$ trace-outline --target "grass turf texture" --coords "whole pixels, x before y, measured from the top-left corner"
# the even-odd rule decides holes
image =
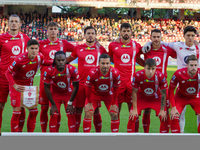
[[[195,114],[195,113],[190,106],[187,106],[187,107],[185,118],[186,116],[185,132],[183,133],[197,133],[197,118]],[[11,131],[10,126],[10,122],[12,114],[12,107],[10,104],[10,100],[8,96],[8,100],[5,105],[3,113],[2,126],[1,132],[9,132]],[[129,113],[128,110],[126,103],[123,103],[120,115],[120,121],[119,132],[127,133],[127,125]],[[110,125],[110,117],[108,112],[103,102],[102,103],[102,108],[101,106],[100,111],[102,118],[102,132],[111,132]],[[150,133],[159,133],[159,129],[160,123],[159,119],[155,115],[155,111],[153,110],[152,109],[151,114]],[[67,119],[67,117],[64,109],[64,105],[62,105],[61,110],[61,120],[60,131],[58,132],[68,132]],[[38,113],[36,123],[35,132],[41,132],[40,121],[40,109],[41,105],[38,105]],[[173,74],[176,69],[176,66],[168,66],[168,84]],[[38,72],[34,79],[34,85],[40,86],[39,85],[39,81],[40,79],[39,72]],[[142,114],[139,118],[139,132],[143,133],[142,120]],[[24,127],[23,132],[27,132],[27,127],[26,127],[28,115],[29,113],[27,109],[26,110],[26,118]],[[143,68],[139,66],[136,66],[136,71],[138,71]],[[83,132],[82,122],[81,123],[79,132]],[[95,132],[94,126],[92,122],[92,127],[91,132]],[[84,111],[82,114],[82,121],[83,119],[84,115]],[[49,132],[48,126],[47,128],[47,132]],[[75,65],[74,65],[74,66],[78,67]]]

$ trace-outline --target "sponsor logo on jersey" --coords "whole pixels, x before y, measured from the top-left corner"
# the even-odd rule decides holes
[[[63,82],[59,82],[58,81],[57,86],[61,88],[66,88],[66,84]]]
[[[190,87],[186,89],[187,92],[191,94],[196,92],[196,89],[194,87]]]
[[[127,54],[123,54],[121,57],[121,61],[124,63],[128,63],[130,60],[130,56]]]
[[[14,37],[10,38],[10,40],[19,40],[19,38],[15,38]]]
[[[146,88],[144,91],[145,93],[149,95],[152,94],[153,94],[154,90],[150,88]]]
[[[27,64],[33,64],[38,63],[36,61],[34,62],[30,62]]]
[[[56,43],[50,42],[49,45],[58,45],[58,43]]]
[[[96,48],[92,48],[88,47],[84,49],[88,50],[94,50]]]
[[[35,73],[35,72],[36,71],[32,70],[26,73],[26,77],[28,77],[28,78],[33,76]]]
[[[160,57],[156,57],[158,56],[152,58],[156,61],[156,66],[160,65],[161,64],[161,60]]]
[[[89,64],[91,64],[95,61],[95,57],[92,55],[88,55],[85,57],[85,61]]]
[[[121,47],[126,48],[130,48],[132,46],[122,45],[121,46]]]
[[[101,84],[99,87],[100,90],[104,91],[108,89],[108,85],[104,84]]]
[[[198,80],[196,79],[188,79],[187,81],[189,82]]]
[[[54,59],[54,56],[57,51],[55,50],[51,50],[49,53],[49,57],[52,59]]]
[[[88,82],[90,80],[90,76],[88,76],[87,78]]]
[[[65,76],[67,74],[61,74],[59,73],[55,76]]]
[[[154,82],[154,80],[151,80],[145,79],[144,82]]]
[[[19,46],[13,46],[12,49],[12,53],[15,55],[21,54],[20,53],[21,50]]]
[[[109,79],[111,77],[107,77],[101,76],[100,79]]]

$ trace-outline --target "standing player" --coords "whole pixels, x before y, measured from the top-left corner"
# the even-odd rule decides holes
[[[120,42],[111,42],[109,45],[109,55],[111,56],[111,60],[113,60],[115,68],[119,70],[121,78],[121,86],[119,87],[118,94],[118,99],[119,113],[123,102],[126,102],[128,105],[129,112],[132,105],[132,100],[131,96],[132,92],[131,82],[133,78],[135,73],[135,68],[136,60],[137,58],[137,61],[140,65],[140,60],[139,62],[141,51],[141,46],[140,44],[136,42],[131,40],[132,31],[131,30],[131,25],[128,23],[123,23],[121,26],[120,32],[121,40]]]
[[[77,45],[74,49],[72,53],[67,59],[68,62],[70,62],[75,59],[78,58],[78,70],[80,77],[80,84],[78,92],[76,98],[76,102],[75,106],[76,110],[75,114],[76,122],[76,132],[80,131],[79,130],[80,125],[81,121],[81,116],[83,108],[85,104],[86,96],[86,89],[85,82],[89,73],[90,70],[95,67],[98,66],[99,61],[99,56],[103,53],[107,53],[104,47],[102,46],[98,46],[95,42],[96,34],[96,30],[91,26],[89,26],[84,29],[84,36],[86,40],[86,43],[79,45]],[[101,126],[102,122],[100,112],[99,114],[99,109],[97,108],[94,113],[94,119],[93,119],[96,132],[101,132]]]
[[[150,38],[152,42],[151,46],[151,50],[147,53],[144,54],[144,60],[148,59],[149,58],[153,58],[156,62],[156,70],[162,72],[165,76],[167,79],[167,71],[168,59],[170,55],[172,58],[176,58],[176,52],[169,47],[165,46],[161,44],[161,38],[162,40],[161,32],[159,29],[155,29],[151,31],[151,36]],[[149,133],[150,119],[150,115],[151,109],[146,109],[144,112],[142,121],[144,130],[145,133]],[[166,105],[167,107],[167,111],[168,119],[167,117],[168,124],[168,128],[165,129],[167,129],[166,132],[169,132],[170,123],[170,119],[168,111],[169,106],[169,102],[168,95],[167,93]],[[166,92],[168,93],[168,88]]]
[[[91,69],[90,73],[87,78],[86,84],[87,88],[86,93],[87,98],[85,108],[85,116],[83,122],[83,131],[86,132],[90,132],[91,128],[91,120],[94,113],[94,111],[98,106],[98,105],[102,100],[105,104],[107,109],[108,110],[111,117],[111,131],[114,132],[118,132],[119,128],[118,111],[118,106],[116,95],[117,97],[117,90],[120,85],[120,76],[118,71],[109,65],[111,65],[110,55],[106,54],[101,54],[99,58],[99,66],[95,67],[96,68]]]
[[[13,112],[11,120],[11,132],[18,132],[19,120],[19,119],[21,112],[21,92],[23,92],[25,88],[24,86],[32,86],[33,84],[33,79],[36,73],[40,66],[41,65],[48,65],[52,64],[52,61],[44,61],[44,57],[41,53],[37,53],[39,52],[39,44],[37,40],[30,39],[27,43],[27,50],[29,51],[22,54],[15,58],[12,64],[11,64],[6,72],[6,76],[9,82],[9,91],[11,102],[11,104],[13,108]],[[29,109],[29,116],[27,122],[27,131],[29,132],[33,132],[35,128],[36,120],[36,118],[38,111],[36,106],[35,108]]]
[[[193,54],[196,55],[198,60],[199,60],[199,53],[200,45],[194,45],[195,41],[195,37],[197,32],[194,26],[188,26],[184,28],[184,36],[185,42],[175,42],[171,43],[163,42],[161,43],[165,45],[166,46],[168,46],[174,50],[177,54],[177,69],[185,68],[186,66],[186,60],[188,56]],[[185,132],[184,131],[185,123],[185,115],[186,107],[185,107],[181,114],[180,118],[180,122],[181,133]],[[148,42],[148,43],[144,45],[142,50],[143,50],[144,53],[149,52],[147,51],[151,50],[151,42]],[[198,116],[197,121],[198,126],[200,122],[200,118]]]
[[[65,108],[68,119],[68,126],[69,132],[75,132],[75,121],[73,104],[74,98],[75,98],[78,91],[79,83],[79,77],[77,69],[73,66],[69,64],[66,64],[66,56],[65,52],[61,51],[56,51],[54,59],[53,66],[49,67],[44,73],[43,82],[44,82],[44,86],[46,93],[51,105],[50,113],[49,130],[51,132],[58,132],[57,129],[57,122],[60,115],[60,108],[62,103],[64,103]],[[71,84],[73,84],[73,91],[71,88]],[[52,85],[51,90],[50,87],[51,83]]]
[[[38,43],[40,43],[40,47],[39,49],[41,53],[45,56],[45,59],[49,60],[53,60],[55,52],[60,51],[68,52],[72,52],[74,47],[74,46],[67,41],[65,40],[58,39],[58,35],[59,31],[58,28],[58,24],[55,22],[51,22],[47,25],[47,29],[48,39],[43,40]],[[42,80],[44,72],[47,68],[47,66],[41,66],[40,71],[41,69],[40,87],[39,99],[39,103],[41,106],[40,120],[41,128],[42,132],[46,132],[47,128],[48,118],[48,114],[47,114],[49,107],[49,100],[46,94],[44,89],[44,85]],[[57,131],[59,131],[60,121],[60,119],[62,118],[58,117],[58,126]]]
[[[169,89],[169,93],[171,105],[171,110],[170,114],[172,119],[171,120],[171,132],[174,133],[180,133],[179,117],[182,111],[186,105],[191,105],[196,114],[200,117],[200,109],[199,92],[200,82],[199,84],[200,76],[200,69],[198,69],[198,65],[199,66],[197,57],[194,55],[189,55],[186,60],[187,68],[178,69],[173,75],[170,82]],[[198,133],[200,133],[200,125],[198,125]],[[177,86],[175,97],[174,95],[174,91]]]
[[[9,93],[9,84],[7,79],[5,75],[5,73],[9,66],[17,56],[25,52],[26,50],[26,45],[29,39],[30,38],[26,35],[19,32],[21,27],[21,22],[20,17],[14,14],[10,16],[8,20],[9,31],[1,35],[0,36],[0,131],[1,133],[2,115],[5,103],[7,102],[7,98]],[[23,131],[22,130],[24,123],[25,115],[25,111],[26,110],[22,109],[22,114],[20,117],[19,131]]]
[[[134,79],[133,77],[132,85],[133,89],[132,96],[133,105],[130,111],[129,119],[127,127],[127,132],[134,132],[135,130],[135,122],[137,118],[141,113],[141,111],[147,108],[156,110],[156,114],[160,119],[160,133],[166,132],[166,124],[167,124],[166,120],[167,118],[165,110],[166,97],[167,81],[165,75],[160,72],[156,70],[156,62],[154,59],[150,58],[146,59],[144,67],[144,69],[140,71],[136,72]]]

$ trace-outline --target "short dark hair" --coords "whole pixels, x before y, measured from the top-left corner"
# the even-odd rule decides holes
[[[198,59],[196,55],[189,55],[186,60],[186,64],[189,64],[189,61],[197,61],[198,63]]]
[[[160,33],[161,35],[161,30],[159,29],[153,29],[151,32],[151,36],[153,32]]]
[[[86,31],[90,29],[94,29],[96,35],[96,29],[92,26],[87,26],[84,30],[84,34],[86,34]]]
[[[20,17],[16,14],[12,14],[11,16],[10,14],[8,21],[9,21],[11,17],[15,17],[19,18],[19,21],[21,21]]]
[[[31,46],[32,45],[38,45],[39,46],[40,45],[38,41],[34,39],[30,39],[27,43],[27,47]]]
[[[109,58],[111,60],[110,56],[106,53],[102,53],[104,54],[101,54],[99,58],[99,63],[100,61],[100,59],[103,58]]]
[[[188,26],[184,28],[184,35],[188,32],[194,32],[196,35],[197,32],[195,27],[193,26]]]
[[[47,26],[47,30],[49,27],[54,27],[54,26],[58,27],[58,23],[56,22],[52,22],[54,21],[50,22],[49,22]]]
[[[131,25],[128,23],[122,23],[120,29],[121,32],[122,28],[130,28],[131,30]]]
[[[54,57],[53,64],[51,65],[55,66],[56,65],[55,60],[56,56],[60,54],[61,54],[65,55],[66,58],[66,54],[64,51],[57,51],[54,55]]]
[[[150,67],[156,66],[156,61],[154,60],[155,59],[149,58],[145,60],[145,62],[144,66],[148,66],[147,65]]]

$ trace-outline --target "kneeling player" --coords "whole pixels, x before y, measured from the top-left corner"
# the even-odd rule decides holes
[[[117,90],[120,84],[120,76],[118,70],[117,70],[110,66],[111,65],[110,56],[107,54],[101,54],[99,58],[99,64],[100,65],[95,68],[91,69],[89,76],[87,77],[86,84],[87,88],[86,92],[87,100],[86,98],[85,112],[85,116],[83,122],[83,131],[86,132],[90,132],[91,128],[91,120],[94,113],[94,111],[98,106],[101,101],[103,101],[111,117],[111,131],[114,132],[118,132],[119,128],[118,109],[118,103],[116,98]]]
[[[159,117],[161,122],[160,127],[160,133],[166,133],[167,131],[167,123],[166,106],[165,108],[166,102],[166,97],[167,81],[165,77],[161,72],[157,71],[156,70],[156,63],[154,59],[150,58],[146,59],[144,67],[144,69],[140,71],[136,72],[134,79],[133,77],[132,85],[133,89],[132,93],[132,97],[133,105],[130,111],[129,115],[129,119],[127,127],[127,132],[134,132],[135,130],[135,122],[137,118],[137,117],[141,115],[141,111],[148,108],[150,109],[154,109],[156,112],[156,116],[158,116]]]
[[[171,132],[174,133],[180,133],[179,118],[183,110],[186,105],[191,105],[191,106],[198,116],[200,117],[200,110],[199,91],[199,87],[200,73],[200,69],[198,69],[198,65],[199,66],[197,57],[194,55],[189,55],[186,60],[187,68],[183,68],[176,71],[172,77],[170,82],[169,89],[169,96],[171,103],[171,113],[170,111],[171,119]],[[200,125],[198,125],[198,133],[200,133]],[[175,97],[174,95],[174,91],[177,86]]]
[[[74,109],[73,102],[75,98],[78,91],[79,83],[79,77],[77,69],[73,66],[69,64],[66,64],[66,56],[65,52],[61,51],[56,51],[54,59],[53,66],[49,67],[44,73],[44,77],[43,79],[45,91],[48,98],[49,99],[51,108],[50,107],[50,112],[49,131],[52,132],[58,132],[57,126],[58,124],[58,120],[60,120],[60,108],[62,103],[64,103],[65,108],[68,119],[68,126],[69,132],[75,132],[75,124]],[[73,91],[71,88],[71,84],[73,84]],[[52,84],[52,88],[50,90],[50,84]]]

